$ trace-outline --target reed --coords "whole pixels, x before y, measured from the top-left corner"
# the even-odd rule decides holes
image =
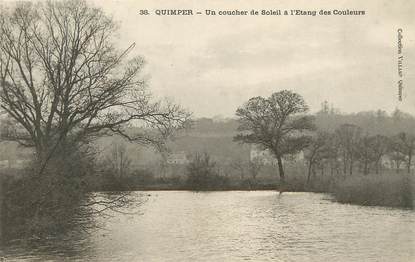
[[[415,200],[415,179],[414,175],[406,174],[389,174],[373,175],[354,175],[336,179],[331,191],[336,200],[342,203],[347,203],[372,206],[403,207],[406,208],[414,208]]]

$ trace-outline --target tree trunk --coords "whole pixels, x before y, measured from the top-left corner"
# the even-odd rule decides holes
[[[282,160],[281,156],[277,156],[278,167],[279,171],[280,180],[284,185],[285,181],[285,176],[283,166]]]
[[[347,159],[346,154],[343,154],[343,174],[346,175],[347,173]]]
[[[3,234],[2,230],[3,224],[2,219],[2,215],[4,214],[2,209],[3,207],[3,194],[4,196],[3,187],[3,177],[0,173],[0,246],[2,245],[2,241],[3,237],[2,234]]]
[[[407,170],[408,174],[410,174],[411,165],[412,159],[412,153],[409,153],[408,157],[408,161]]]
[[[353,166],[354,162],[352,157],[351,156],[350,161],[349,174],[352,175],[353,173]]]
[[[365,158],[364,165],[364,174],[367,175],[368,173],[368,162]]]
[[[375,174],[379,174],[379,167],[380,163],[379,165],[380,161],[381,160],[377,160],[375,163]]]
[[[309,185],[310,181],[312,166],[312,161],[309,161],[308,171],[307,180],[306,184]]]

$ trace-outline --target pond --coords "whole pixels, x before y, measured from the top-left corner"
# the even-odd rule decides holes
[[[326,194],[300,193],[285,193],[281,195],[274,191],[236,191],[199,193],[183,191],[156,191],[152,192],[132,192],[133,197],[140,204],[144,196],[148,200],[142,205],[132,205],[128,210],[133,214],[115,213],[109,218],[95,217],[99,221],[104,222],[103,227],[83,236],[75,235],[65,239],[55,239],[29,245],[16,242],[3,247],[0,254],[8,261],[132,261],[338,261],[415,261],[415,211],[376,207],[367,207],[341,204],[331,201]]]

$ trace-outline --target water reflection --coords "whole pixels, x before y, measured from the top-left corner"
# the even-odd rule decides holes
[[[203,193],[181,192],[150,192],[149,195],[133,191],[130,196],[133,200],[121,213],[113,212],[110,217],[95,216],[93,222],[103,227],[91,233],[77,233],[65,238],[30,242],[15,242],[3,247],[3,255],[10,260],[61,260],[67,257],[71,260],[110,261],[237,261],[245,260],[268,261],[411,261],[415,256],[415,211],[405,210],[347,205],[330,202],[325,195],[306,193],[284,193],[282,197],[273,191],[263,192],[225,192]],[[102,199],[113,199],[118,196],[98,194],[93,196],[90,201]]]

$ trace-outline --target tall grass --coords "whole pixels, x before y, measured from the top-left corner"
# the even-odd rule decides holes
[[[414,208],[415,200],[415,176],[406,174],[387,174],[377,175],[374,174],[370,175],[354,175],[336,179],[331,191],[336,200],[342,203],[347,203],[374,206],[382,206],[395,207]]]
[[[314,175],[309,183],[307,183],[306,169],[302,166],[295,166],[287,168],[287,173],[286,184],[284,188],[285,191],[298,191],[313,192],[328,193],[332,195],[337,202],[371,206],[384,206],[388,207],[415,208],[415,175],[403,173],[397,174],[391,171],[383,174],[373,174],[365,175],[357,173],[350,175],[331,174],[327,173]]]

